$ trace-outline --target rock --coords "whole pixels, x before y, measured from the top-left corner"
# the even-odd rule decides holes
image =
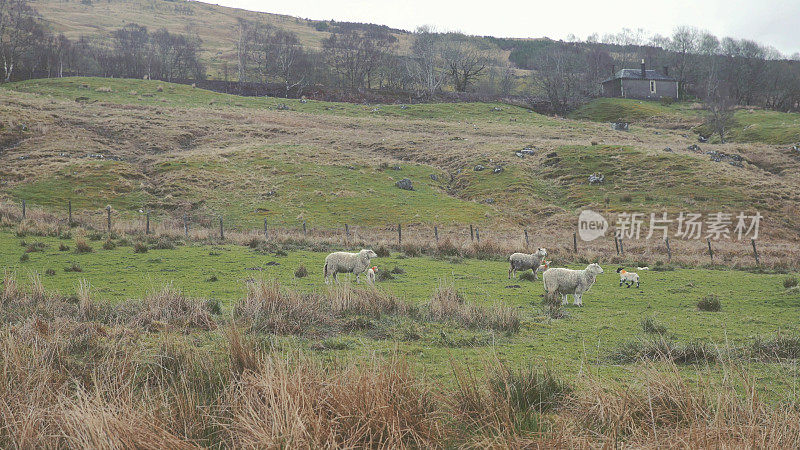
[[[502,111],[502,108],[498,107],[493,107],[491,110],[491,111],[496,112]]]
[[[588,177],[588,181],[590,185],[601,184],[605,183],[604,182],[604,175],[599,173],[593,173]]]
[[[488,198],[484,200],[484,203],[489,204],[494,204],[495,200],[492,198]]]
[[[474,167],[474,171],[482,171],[486,168],[484,166],[479,164]]]
[[[493,173],[498,174],[503,172],[504,170],[505,169],[501,166],[497,166],[493,169]]]
[[[629,123],[625,122],[612,122],[611,125],[613,130],[620,131],[629,131]]]
[[[400,180],[395,183],[396,187],[397,187],[404,190],[414,190],[413,185],[410,179],[407,178],[403,178],[405,179]]]
[[[598,143],[597,141],[591,141],[591,146],[595,146],[599,144]]]
[[[533,156],[535,153],[535,149],[530,147],[526,147],[522,149],[521,152],[524,155]]]
[[[514,154],[515,156],[520,158],[524,158],[525,155],[521,152],[519,151],[515,151]]]
[[[739,155],[733,155],[727,154],[723,152],[714,151],[710,151],[706,154],[710,155],[710,159],[715,162],[724,162],[736,167],[743,167],[743,163],[744,159]]]
[[[698,136],[698,141],[701,143],[706,143],[708,142],[708,138],[701,135]]]
[[[663,150],[666,152],[673,152],[673,150],[669,147],[665,147]]]
[[[438,181],[438,176],[435,174],[431,174],[430,177],[432,181]]]
[[[402,167],[400,166],[394,166],[390,169],[397,171],[403,170],[402,169]]]
[[[701,151],[701,149],[697,144],[693,144],[686,148],[691,151],[697,151],[697,152]]]
[[[558,152],[552,152],[548,154],[545,156],[548,158],[554,158],[558,156],[557,153]]]

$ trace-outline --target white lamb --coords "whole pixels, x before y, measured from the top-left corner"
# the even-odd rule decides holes
[[[562,296],[562,305],[567,303],[567,298],[568,294],[574,295],[574,305],[578,306],[582,306],[582,295],[589,290],[594,283],[598,274],[603,274],[603,270],[597,263],[591,263],[583,270],[574,270],[563,268],[550,268],[543,273],[543,283],[547,296],[551,296],[559,294]]]
[[[508,274],[509,279],[516,274],[517,271],[525,271],[533,268],[534,280],[537,279],[536,269],[540,266],[547,255],[546,249],[540,247],[536,252],[531,254],[519,253],[520,252],[514,253],[509,257],[510,267]]]
[[[326,258],[323,272],[326,285],[329,283],[329,276],[333,277],[334,281],[338,282],[337,273],[354,273],[357,277],[357,282],[360,282],[360,274],[366,272],[370,267],[370,259],[378,257],[374,251],[367,249],[362,249],[359,253],[339,252],[330,253]]]
[[[367,270],[366,274],[368,283],[370,284],[374,284],[376,279],[376,274],[377,268],[376,266],[372,266]]]
[[[635,283],[638,289],[639,285],[639,275],[634,272],[629,272],[620,267],[616,270],[620,275],[620,282],[619,286],[621,287],[624,283],[629,288]]]
[[[543,261],[536,270],[535,273],[542,273],[548,269],[550,268],[550,264],[552,263],[551,259],[550,261]]]

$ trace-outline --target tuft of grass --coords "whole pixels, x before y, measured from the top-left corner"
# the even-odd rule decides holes
[[[75,238],[75,248],[74,252],[78,254],[82,254],[89,253],[93,252],[93,248],[89,245],[85,239],[81,238]]]
[[[792,276],[789,276],[783,280],[783,287],[787,289],[795,287],[798,285],[798,280],[795,276],[791,275]]]
[[[78,273],[83,272],[82,268],[78,263],[74,262],[64,269],[65,272],[74,272]]]
[[[45,272],[46,275],[49,276],[54,276],[56,275],[56,271],[54,269],[50,268],[48,268]]]
[[[753,357],[768,361],[772,361],[786,359],[796,359],[800,358],[800,336],[794,335],[787,335],[779,333],[771,337],[757,337],[754,341],[750,348],[750,352]]]
[[[62,242],[59,246],[59,251],[63,252],[71,250],[70,249],[70,247],[63,243]]]
[[[715,362],[718,358],[718,352],[708,344],[699,341],[695,341],[685,344],[676,343],[671,339],[661,335],[657,335],[650,338],[629,341],[619,344],[611,354],[612,361],[619,363],[632,363],[640,361],[670,361],[676,364],[694,364],[706,362]]]
[[[116,245],[114,241],[110,238],[109,238],[104,241],[102,248],[105,250],[112,250],[116,248]]]
[[[520,318],[519,311],[515,308],[498,303],[490,307],[482,307],[466,301],[463,296],[452,283],[446,283],[441,282],[433,294],[428,304],[428,314],[431,319],[453,321],[469,328],[488,328],[500,331],[517,332],[520,326]]]
[[[572,391],[572,387],[560,377],[547,368],[541,369],[530,366],[514,371],[500,364],[494,370],[487,380],[491,391],[496,397],[500,398],[516,412],[526,412],[535,411],[540,413],[552,410],[559,405]]]
[[[714,294],[708,294],[698,301],[697,308],[702,311],[717,312],[721,310],[721,304],[720,300],[718,296]]]
[[[145,253],[149,250],[148,246],[145,242],[141,241],[135,241],[133,245],[133,249],[134,253]]]
[[[641,318],[640,323],[643,331],[648,334],[655,334],[664,335],[667,331],[667,327],[663,324],[657,321],[654,317],[650,316],[646,316]]]
[[[25,262],[29,261],[30,257],[29,253],[24,253],[20,256],[19,260],[24,263]]]
[[[526,272],[521,272],[519,275],[519,280],[529,281],[532,282],[536,281],[535,275],[534,272],[530,271],[524,271]]]
[[[308,276],[308,271],[304,265],[300,264],[296,270],[295,269],[294,276],[297,278],[302,278]]]
[[[382,244],[378,246],[374,249],[374,250],[377,256],[382,258],[385,257],[389,257],[391,256],[390,249],[386,246]]]

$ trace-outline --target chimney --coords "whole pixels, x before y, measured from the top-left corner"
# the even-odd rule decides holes
[[[643,58],[641,61],[641,78],[646,78],[645,60]]]
[[[615,68],[615,64],[611,64],[611,74],[612,78],[614,76],[616,72]]]
[[[663,71],[665,76],[669,76],[669,70],[668,66],[664,65],[666,66],[663,66]]]

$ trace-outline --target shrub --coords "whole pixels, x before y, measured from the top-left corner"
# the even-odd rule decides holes
[[[296,270],[294,274],[296,278],[302,278],[308,276],[308,272],[304,265],[300,264],[298,268]]]
[[[665,334],[667,330],[666,326],[655,319],[651,316],[644,316],[640,321],[641,326],[644,332],[650,334]]]
[[[785,278],[783,282],[783,286],[788,289],[794,287],[798,285],[798,279],[794,276],[788,276],[790,277]]]
[[[81,238],[76,238],[75,243],[75,253],[79,254],[90,253],[93,251],[92,247],[87,243],[85,239]]]
[[[102,248],[105,250],[111,250],[115,249],[116,245],[113,240],[109,238],[103,243]]]
[[[721,310],[721,304],[720,300],[718,296],[714,294],[709,294],[704,297],[698,301],[697,308],[702,311],[717,312]]]
[[[148,247],[146,243],[142,241],[136,241],[133,245],[133,249],[135,253],[145,253],[148,251]]]

